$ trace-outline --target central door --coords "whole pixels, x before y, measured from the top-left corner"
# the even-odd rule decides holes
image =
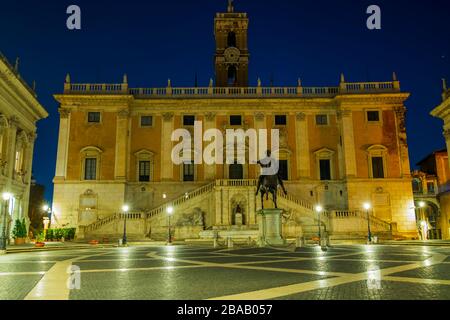
[[[234,180],[240,180],[244,178],[243,165],[236,163],[229,165],[229,179]]]

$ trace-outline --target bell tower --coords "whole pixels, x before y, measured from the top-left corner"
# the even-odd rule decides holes
[[[248,87],[248,66],[249,62],[248,41],[247,42],[249,20],[246,13],[235,13],[234,10],[233,0],[228,0],[228,8],[226,13],[217,13],[215,19],[214,32],[216,44],[215,65],[216,87]]]

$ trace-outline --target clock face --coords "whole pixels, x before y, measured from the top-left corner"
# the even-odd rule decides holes
[[[232,47],[230,47],[225,50],[224,54],[226,62],[231,63],[235,63],[239,61],[240,54],[240,50],[238,48]]]

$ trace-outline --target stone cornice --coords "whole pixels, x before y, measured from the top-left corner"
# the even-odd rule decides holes
[[[0,59],[0,82],[4,82],[9,92],[13,95],[16,100],[21,106],[23,108],[35,118],[35,121],[48,117],[48,114],[44,107],[40,104],[35,95],[30,89],[20,76],[13,72],[8,64],[3,60],[5,59]]]
[[[133,96],[129,95],[76,95],[58,94],[53,97],[63,106],[73,108],[82,107],[99,106],[97,105],[106,106],[115,106],[123,108],[126,104],[128,106],[130,102],[134,100]]]

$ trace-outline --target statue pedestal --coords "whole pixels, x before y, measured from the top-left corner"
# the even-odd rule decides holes
[[[286,243],[282,237],[282,217],[283,209],[263,209],[258,212],[259,220],[259,240],[261,246],[279,245],[283,245]]]
[[[235,216],[235,225],[238,226],[242,226],[243,224],[243,215],[240,213],[236,213]]]

